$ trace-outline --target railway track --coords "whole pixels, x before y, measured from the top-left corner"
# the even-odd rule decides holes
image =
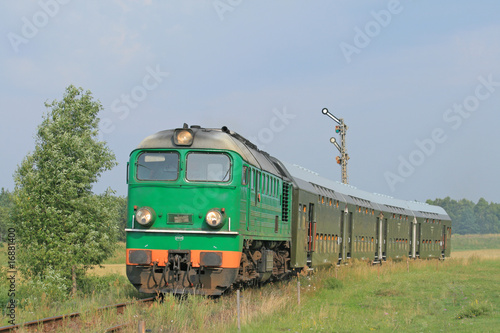
[[[35,330],[38,332],[50,332],[54,331],[59,327],[67,324],[68,321],[76,322],[81,315],[81,313],[72,313],[66,315],[56,316],[28,322],[22,324],[12,325],[0,327],[0,333],[7,332],[16,332],[21,329],[30,330]],[[122,303],[98,308],[97,311],[100,312],[109,311],[115,309],[120,315],[128,305],[140,303],[147,304],[151,303],[157,298],[152,297],[150,298],[141,299],[134,302]],[[126,323],[124,324],[118,325],[108,328],[105,332],[118,332],[131,325],[133,323]]]

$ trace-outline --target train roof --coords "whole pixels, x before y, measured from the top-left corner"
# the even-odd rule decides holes
[[[449,216],[443,208],[416,201],[407,201],[398,199],[388,196],[369,192],[358,189],[356,187],[321,177],[319,174],[294,164],[287,163],[283,163],[297,185],[301,188],[317,194],[335,198],[345,202],[353,203],[368,208],[374,208],[378,210],[392,212],[398,214],[420,216],[432,218],[442,218],[449,219]]]
[[[273,174],[281,176],[285,180],[292,181],[300,188],[316,194],[338,199],[344,202],[353,203],[364,207],[401,214],[427,217],[432,218],[450,218],[443,208],[415,201],[407,201],[393,198],[389,196],[381,195],[360,190],[355,187],[325,178],[316,173],[296,165],[282,162],[265,152],[258,149],[256,145],[235,132],[230,130],[225,126],[219,129],[209,128],[202,128],[198,126],[189,127],[194,136],[193,142],[189,149],[211,149],[230,150],[236,152],[248,163]],[[186,123],[183,128],[164,130],[146,137],[136,149],[175,148],[185,148],[174,143],[174,135],[176,131],[187,128]]]
[[[189,128],[193,133],[194,137],[192,145],[189,146],[190,149],[211,149],[230,150],[235,152],[242,156],[245,161],[254,166],[271,173],[282,176],[284,178],[288,178],[286,173],[280,167],[278,161],[267,153],[258,149],[258,147],[240,135],[224,126],[220,129],[202,128],[194,125]],[[145,138],[136,149],[173,148],[187,148],[175,145],[174,136],[175,132],[182,129],[170,129],[158,132]],[[183,127],[186,129],[187,125]]]

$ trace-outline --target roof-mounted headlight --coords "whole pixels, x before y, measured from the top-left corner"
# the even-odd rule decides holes
[[[152,225],[156,218],[156,214],[154,210],[152,208],[148,207],[142,207],[137,210],[135,215],[135,219],[140,225],[144,226],[148,226]]]
[[[193,134],[192,130],[188,129],[176,129],[174,133],[174,141],[175,145],[186,146],[191,146],[193,142]]]
[[[223,218],[222,214],[219,210],[215,209],[210,209],[206,215],[206,216],[205,220],[208,225],[213,228],[220,228],[223,224]]]

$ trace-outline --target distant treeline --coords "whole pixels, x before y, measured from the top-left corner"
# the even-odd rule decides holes
[[[495,234],[500,233],[500,204],[494,203],[488,203],[485,199],[481,198],[476,204],[473,202],[466,199],[458,201],[450,199],[450,196],[443,199],[427,200],[428,204],[440,206],[446,210],[452,221],[452,233],[457,234]]]

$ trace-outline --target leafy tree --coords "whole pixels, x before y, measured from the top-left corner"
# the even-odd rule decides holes
[[[70,85],[66,90],[62,100],[44,104],[48,110],[38,128],[34,151],[26,156],[14,174],[15,182],[13,220],[15,224],[19,245],[18,266],[25,276],[43,278],[48,271],[58,271],[68,282],[68,288],[72,279],[75,293],[77,275],[83,274],[92,265],[97,265],[111,255],[116,242],[116,225],[117,207],[114,203],[114,198],[109,188],[104,194],[96,195],[92,192],[92,187],[103,172],[109,170],[116,165],[115,157],[105,143],[98,140],[98,114],[102,107],[99,101],[94,101],[90,92]]]
[[[1,187],[0,198],[0,244],[5,238],[9,225],[10,218],[9,217],[10,212],[13,205],[12,198],[12,194],[7,190]]]
[[[126,237],[125,230],[127,223],[127,198],[121,197],[119,196],[114,199],[117,206],[118,214],[116,222],[117,228],[117,240],[121,242],[125,242],[126,241]]]

